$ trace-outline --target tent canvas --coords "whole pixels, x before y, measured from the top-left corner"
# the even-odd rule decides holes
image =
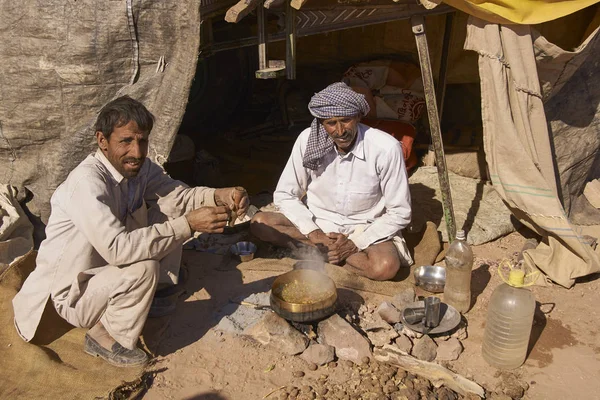
[[[95,147],[91,126],[101,106],[119,95],[128,94],[143,101],[158,119],[150,143],[150,158],[160,164],[165,162],[183,116],[198,59],[201,18],[197,3],[165,1],[134,2],[130,0],[99,5],[90,1],[67,3],[55,0],[39,5],[17,5],[2,0],[3,17],[0,21],[0,29],[3,39],[0,43],[0,85],[2,96],[0,107],[0,182],[29,189],[31,197],[26,204],[30,217],[37,220],[37,233],[49,215],[49,198],[67,174]],[[581,192],[585,179],[592,179],[597,172],[598,144],[592,140],[586,143],[586,162],[578,162],[580,152],[556,152],[565,165],[560,184],[553,187],[560,209],[565,204],[564,212],[568,215],[570,200]],[[589,42],[571,56],[551,53],[557,49],[536,47],[540,77],[543,81],[551,60],[564,61],[565,69],[559,71],[559,81],[552,84],[555,92],[578,75],[586,83],[592,76],[577,71],[594,61],[596,41]],[[557,121],[550,121],[552,132],[564,132],[554,138],[568,142],[573,125],[581,124],[580,131],[597,132],[597,101],[593,106],[591,119],[558,126],[564,116],[547,111]],[[583,268],[568,273],[569,279],[551,278],[569,287],[575,278],[598,269],[591,258]],[[547,142],[542,153],[546,161],[545,172],[553,168],[552,146]],[[549,99],[549,104],[567,96],[568,92],[562,92]],[[598,87],[587,85],[589,93],[596,96]],[[548,174],[544,178],[550,186],[552,177]],[[534,262],[545,263],[551,260],[547,257]],[[549,231],[536,229],[544,235]],[[541,37],[537,37],[535,43],[541,43]],[[561,246],[570,245],[559,240]]]

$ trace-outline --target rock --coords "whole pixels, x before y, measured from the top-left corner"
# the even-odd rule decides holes
[[[266,313],[263,318],[253,325],[245,329],[243,333],[264,345],[268,345],[288,355],[295,355],[301,353],[307,348],[309,341],[307,337],[289,325],[286,320],[274,313]]]
[[[334,315],[318,324],[318,336],[323,343],[334,347],[337,357],[342,360],[349,360],[358,364],[363,357],[371,357],[370,345],[368,341],[349,324],[342,318],[335,313]]]
[[[455,338],[462,341],[462,340],[466,340],[468,337],[467,326],[465,322],[463,321],[462,320],[455,332],[452,333],[451,337]]]
[[[437,350],[437,346],[433,340],[429,336],[425,335],[420,339],[416,340],[413,349],[412,354],[418,359],[425,361],[433,361],[436,357]]]
[[[508,383],[504,385],[503,386],[503,392],[511,398],[514,399],[521,399],[523,396],[525,391],[523,387],[517,383]]]
[[[365,331],[391,328],[390,324],[383,320],[379,314],[375,313],[373,314],[367,314],[362,318],[360,319],[359,324],[361,328]]]
[[[413,344],[409,337],[401,333],[399,337],[395,339],[395,343],[398,348],[402,351],[408,354],[410,354],[413,346]]]
[[[523,397],[525,393],[529,386],[526,382],[520,381],[517,376],[513,373],[507,371],[503,371],[500,375],[501,379],[498,392],[501,392],[507,395],[513,399],[519,399]]]
[[[370,330],[366,331],[367,336],[371,342],[374,346],[381,347],[390,343],[394,339],[399,336],[398,332],[394,330],[391,326],[388,325],[388,328],[382,328],[374,330]]]
[[[511,400],[513,399],[509,396],[503,393],[500,393],[494,392],[489,396],[489,400]]]
[[[404,325],[400,333],[403,334],[412,339],[419,339],[423,337],[424,335],[421,333],[414,331],[409,328],[405,326]]]
[[[313,363],[319,365],[323,365],[328,363],[334,360],[335,354],[335,349],[331,346],[323,344],[314,343],[309,345],[307,349],[302,353],[301,358],[310,363]]]
[[[305,376],[305,374],[302,370],[292,371],[292,376],[296,378],[301,378]]]
[[[457,360],[462,352],[463,348],[461,343],[458,339],[454,338],[450,338],[449,340],[439,343],[437,349],[437,353],[436,360],[441,361],[450,361]]]
[[[393,400],[419,400],[420,398],[420,394],[416,391],[412,389],[407,388],[403,388],[398,391],[391,394],[390,398]]]
[[[393,306],[395,306],[398,310],[403,311],[406,306],[414,302],[416,298],[414,288],[410,288],[406,289],[401,292],[392,298],[392,302]]]
[[[318,369],[318,365],[312,362],[309,362],[308,366],[306,367],[311,371],[316,371]]]
[[[456,400],[458,399],[458,395],[456,393],[449,389],[445,387],[440,387],[434,390],[438,400]]]
[[[397,323],[401,321],[401,312],[389,302],[382,302],[376,311],[383,320],[389,324],[393,324]]]

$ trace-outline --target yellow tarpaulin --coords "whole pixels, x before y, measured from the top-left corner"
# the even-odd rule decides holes
[[[471,15],[490,22],[505,24],[513,23],[520,24],[537,24],[560,18],[578,11],[598,2],[600,0],[443,0],[443,2]],[[420,0],[429,9],[442,2],[442,0]]]

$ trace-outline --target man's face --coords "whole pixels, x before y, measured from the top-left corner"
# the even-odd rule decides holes
[[[140,132],[137,125],[134,121],[130,121],[125,125],[114,129],[108,141],[101,131],[96,132],[97,141],[101,150],[114,167],[120,173],[126,178],[131,178],[137,176],[147,155],[148,147],[148,139],[149,133]]]
[[[358,124],[361,117],[355,116],[350,116],[348,117],[336,117],[325,119],[322,122],[323,127],[334,142],[339,150],[347,153],[352,147],[356,138],[358,130]]]

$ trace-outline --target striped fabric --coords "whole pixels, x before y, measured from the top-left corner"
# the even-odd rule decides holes
[[[364,96],[352,90],[349,86],[342,82],[337,82],[330,85],[323,90],[315,94],[311,99],[308,106],[310,112],[315,118],[311,124],[311,131],[309,136],[305,153],[303,159],[303,167],[313,170],[317,169],[324,155],[328,153],[333,147],[334,143],[318,120],[336,117],[356,116],[357,115],[364,116],[369,112],[370,108]]]

